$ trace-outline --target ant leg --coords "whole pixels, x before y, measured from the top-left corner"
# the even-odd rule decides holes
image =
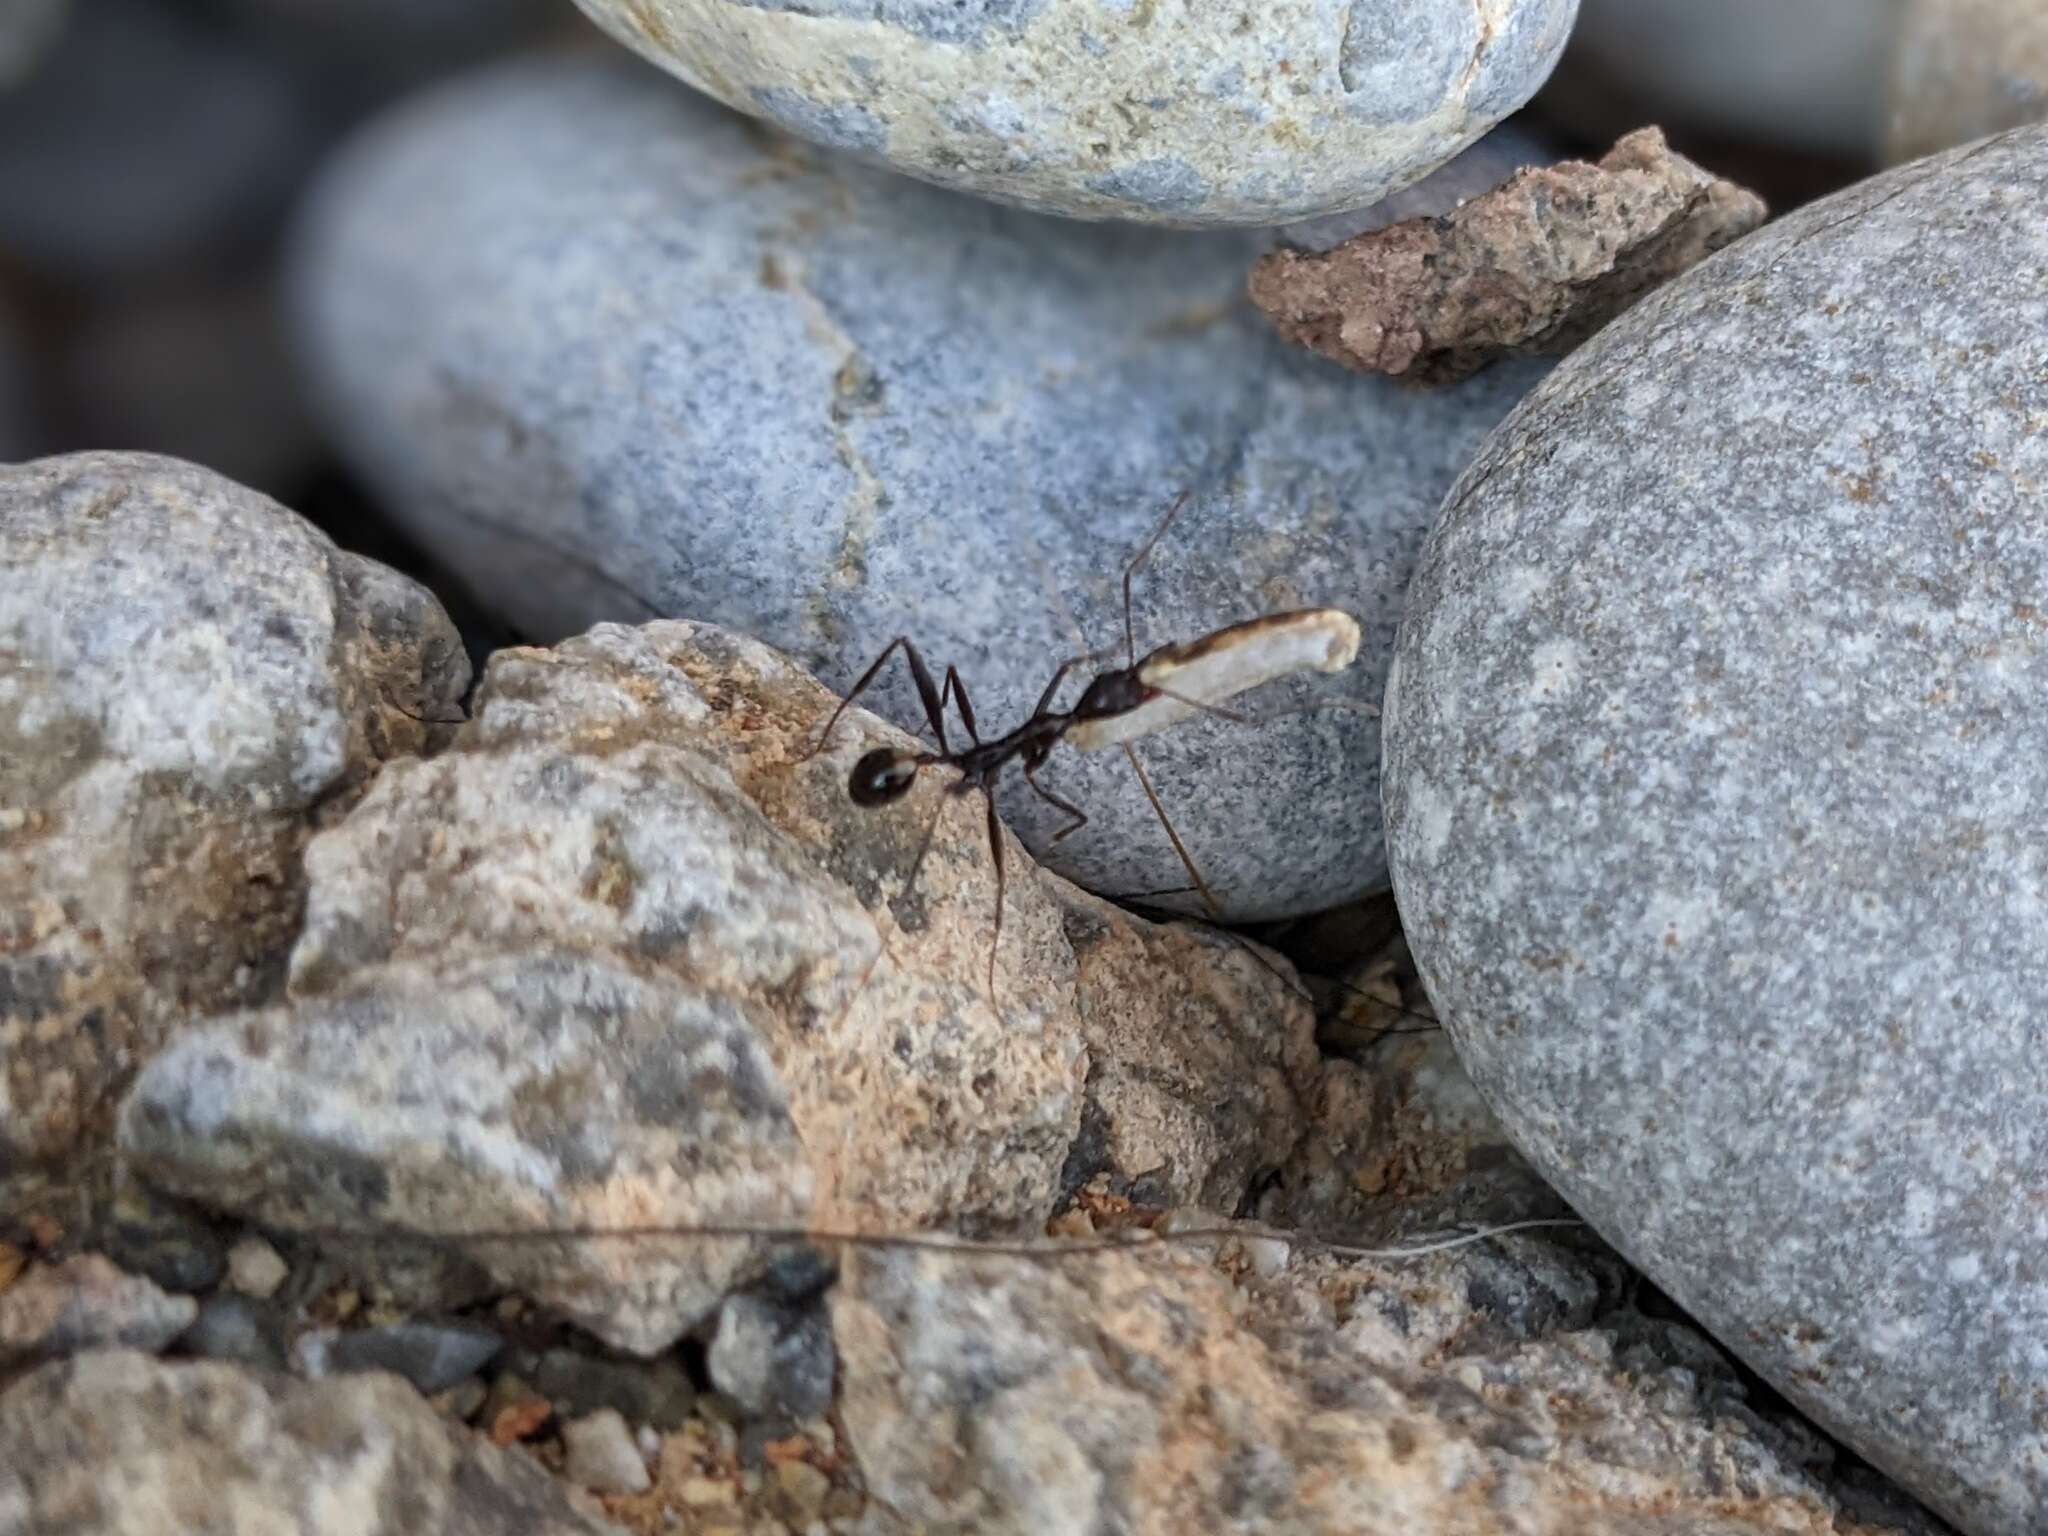
[[[949,697],[955,702],[972,743],[978,747],[981,743],[975,718],[964,681],[958,673],[956,667],[948,665],[945,684],[941,692],[939,702],[942,710]]]
[[[1222,908],[1190,855],[1160,800],[1131,745],[1126,741],[1123,749],[1154,811],[1166,832],[1175,851],[1200,894],[1203,902],[1214,920],[1222,922]]]
[[[996,906],[988,959],[988,984],[990,999],[999,1016],[1001,1012],[995,985],[996,963],[1003,921],[1006,875],[1002,838],[1003,829],[997,815],[992,795],[984,788],[982,792],[987,810],[987,826],[996,877]]]
[[[1048,851],[1088,823],[1089,817],[1076,806],[1048,790],[1037,781],[1034,768],[1028,766],[1023,769],[1025,779],[1034,792],[1041,798],[1073,819],[1055,832],[1047,845]]]
[[[923,865],[933,845],[938,826],[945,813],[949,796],[941,796],[940,801],[927,828],[904,885],[895,898],[897,902],[907,899],[914,889]]]
[[[949,752],[943,724],[943,709],[938,691],[918,650],[908,637],[898,635],[867,669],[835,710],[813,748],[800,760],[807,761],[821,752],[841,716],[872,684],[892,654],[899,648],[904,652],[929,722],[943,754]]]
[[[1192,494],[1190,488],[1181,491],[1160,523],[1126,565],[1122,580],[1122,586],[1127,644],[1127,666],[1136,667],[1134,628],[1132,617],[1132,584],[1133,576],[1183,509]]]

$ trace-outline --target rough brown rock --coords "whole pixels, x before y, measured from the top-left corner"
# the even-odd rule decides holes
[[[293,1533],[297,1536],[616,1536],[617,1527],[573,1509],[566,1491],[521,1452],[504,1450],[440,1415],[399,1378],[381,1374],[350,1376],[312,1384],[209,1362],[165,1364],[129,1351],[93,1352],[43,1368],[0,1395],[0,1531],[27,1536],[166,1536],[175,1532]]]
[[[1286,338],[1358,371],[1378,371],[1433,385],[1456,381],[1506,356],[1567,352],[1653,289],[1761,224],[1766,212],[1760,199],[1669,151],[1661,132],[1650,127],[1625,136],[1597,165],[1576,161],[1524,172],[1439,218],[1412,220],[1356,237],[1323,254],[1285,250],[1263,257],[1251,270],[1250,295]]]
[[[348,554],[271,500],[188,463],[137,453],[86,453],[0,468],[0,1160],[58,1157],[107,1122],[120,1086],[184,1018],[250,1004],[277,994],[305,888],[298,855],[306,839],[385,759],[430,745],[434,718],[453,714],[469,673],[452,625],[426,590],[375,563]]]
[[[1238,1286],[1187,1252],[1156,1250],[1051,1264],[933,1254],[861,1254],[851,1261],[833,1303],[842,1357],[842,1417],[875,1506],[893,1516],[873,1529],[1002,1536],[1099,1529],[1158,1536],[1188,1532],[1350,1536],[1764,1536],[1872,1536],[1914,1525],[1864,1522],[1797,1461],[1806,1449],[1748,1411],[1713,1350],[1696,1341],[1680,1362],[1666,1340],[1631,1341],[1579,1324],[1524,1342],[1505,1337],[1472,1303],[1457,1257],[1400,1266],[1298,1262],[1275,1277]]]
[[[986,981],[995,889],[979,799],[947,796],[940,772],[894,807],[861,809],[845,793],[850,764],[872,745],[908,739],[851,710],[823,754],[808,755],[836,700],[778,652],[707,625],[604,626],[554,649],[494,656],[471,724],[442,756],[390,766],[348,818],[309,847],[305,931],[291,959],[291,1003],[189,1032],[143,1074],[123,1116],[123,1143],[136,1169],[164,1188],[280,1226],[423,1234],[747,1221],[861,1230],[1032,1228],[1080,1181],[1145,1185],[1157,1202],[1232,1208],[1300,1139],[1317,1070],[1309,1006],[1280,972],[1214,936],[1154,929],[1041,873],[1013,842],[993,1002]],[[635,1351],[665,1346],[768,1263],[773,1244],[690,1240],[511,1242],[483,1239],[453,1245],[492,1274]],[[914,892],[905,883],[935,817],[937,830]]]
[[[0,1369],[89,1349],[116,1345],[153,1352],[164,1349],[195,1320],[199,1309],[192,1297],[167,1294],[146,1278],[124,1273],[100,1254],[83,1254],[59,1263],[34,1266],[0,1294]]]

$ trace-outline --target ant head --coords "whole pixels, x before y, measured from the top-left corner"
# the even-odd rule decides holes
[[[849,796],[855,804],[866,807],[886,804],[901,798],[911,786],[921,765],[919,754],[880,747],[863,755],[853,768],[848,787]]]

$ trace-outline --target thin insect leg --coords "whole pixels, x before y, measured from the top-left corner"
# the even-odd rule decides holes
[[[908,898],[915,886],[923,865],[934,843],[937,828],[944,815],[949,795],[941,795],[940,801],[928,826],[906,880],[895,900],[899,902]]]
[[[1122,581],[1127,648],[1127,665],[1135,667],[1137,661],[1132,614],[1132,580],[1136,572],[1188,502],[1191,492],[1190,488],[1182,490],[1160,523],[1126,565]]]
[[[913,680],[942,754],[950,755],[944,724],[944,710],[941,696],[921,655],[914,646],[905,640],[904,651],[912,673]]]
[[[937,690],[918,650],[908,636],[897,636],[874,660],[834,711],[818,741],[802,760],[806,761],[823,750],[840,718],[873,683],[892,654],[900,648],[905,653],[930,724],[943,752],[949,751],[945,738],[942,709]]]
[[[1006,883],[1006,873],[1002,839],[1003,829],[996,812],[993,798],[985,788],[982,792],[987,810],[987,825],[996,878],[996,906],[988,959],[988,984],[991,1003],[1000,1014],[1000,1006],[996,996],[995,980],[996,962],[1003,920]]]
[[[974,714],[964,681],[959,675],[956,667],[949,665],[947,669],[945,683],[940,695],[941,709],[949,697],[955,702],[972,744],[979,746],[981,742]]]
[[[1026,766],[1023,771],[1027,783],[1042,799],[1073,819],[1055,832],[1047,845],[1048,849],[1056,846],[1068,836],[1088,823],[1089,818],[1081,809],[1047,789],[1036,780],[1034,767]]]
[[[1154,811],[1166,832],[1178,856],[1192,879],[1212,917],[1221,923],[1223,910],[1182,841],[1131,745],[1126,741],[1123,749]]]

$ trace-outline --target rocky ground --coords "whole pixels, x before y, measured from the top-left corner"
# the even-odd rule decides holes
[[[2048,555],[2048,83],[2034,5],[1952,0],[1783,8],[1512,0],[1343,7],[589,0],[596,29],[532,0],[42,2],[0,19],[0,1533],[1294,1533],[1354,1536],[2020,1536],[2048,1520],[2037,1018],[2048,934],[2034,728]],[[919,751],[923,708],[898,664],[825,734],[840,699],[895,634],[964,677],[985,736],[1024,720],[1059,660],[1116,641],[1092,668],[1250,616],[1328,604],[1358,619],[1358,657],[1114,753],[1055,748],[1042,786],[1087,808],[1080,832],[1013,773],[990,816],[935,768],[883,805],[849,794],[865,753]],[[1179,491],[1186,504],[1132,578],[1125,567]]]

